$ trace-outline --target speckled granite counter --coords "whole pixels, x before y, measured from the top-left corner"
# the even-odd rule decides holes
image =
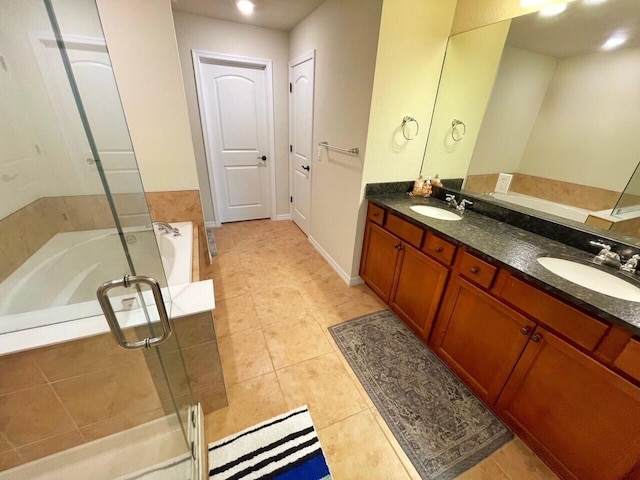
[[[411,197],[404,193],[368,195],[368,200],[385,209],[391,211],[417,225],[429,228],[455,244],[464,246],[470,250],[518,274],[531,282],[561,298],[596,316],[627,328],[634,334],[640,334],[640,303],[621,300],[589,290],[566,280],[548,271],[535,260],[539,257],[544,256],[562,257],[584,262],[610,273],[632,281],[640,288],[640,283],[634,277],[607,267],[600,267],[591,262],[593,255],[586,252],[468,210],[461,221],[449,221],[433,219],[413,212],[409,206],[421,204],[449,208],[443,201],[432,198]]]

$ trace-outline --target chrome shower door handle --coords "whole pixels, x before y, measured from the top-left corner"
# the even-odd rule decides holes
[[[108,281],[101,285],[97,290],[97,298],[105,316],[113,335],[120,346],[125,349],[132,350],[142,348],[150,349],[153,346],[158,345],[166,341],[172,335],[172,327],[164,303],[160,286],[154,278],[140,275],[134,276],[125,275],[122,279]],[[152,292],[158,312],[162,329],[162,336],[147,338],[136,342],[128,342],[120,326],[108,296],[109,290],[119,287],[129,287],[136,284],[143,284],[149,286]]]

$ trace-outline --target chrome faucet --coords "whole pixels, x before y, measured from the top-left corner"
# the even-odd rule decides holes
[[[160,230],[165,232],[166,233],[172,233],[174,237],[180,236],[181,234],[178,228],[176,228],[172,227],[169,223],[161,221],[154,221],[151,225],[158,226]]]
[[[638,263],[640,259],[640,255],[636,254],[634,255],[628,259],[626,263],[620,267],[621,270],[630,273],[635,273],[637,268],[638,268]]]
[[[445,197],[447,202],[451,208],[455,208],[460,214],[464,213],[466,205],[471,205],[474,203],[468,200],[462,199],[458,204],[458,202],[453,194],[446,194]]]
[[[611,251],[611,245],[606,244],[599,241],[589,241],[590,245],[596,246],[601,248],[600,252],[594,257],[593,262],[597,264],[607,265],[616,268],[621,268],[621,263],[620,256],[616,253]]]

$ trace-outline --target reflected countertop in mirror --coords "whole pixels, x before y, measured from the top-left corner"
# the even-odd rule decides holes
[[[554,16],[545,16],[537,12],[452,36],[449,40],[435,111],[423,162],[422,174],[447,178],[464,178],[463,190],[531,215],[552,216],[555,221],[633,245],[640,241],[640,175],[637,171],[640,139],[635,130],[640,123],[640,26],[640,3],[636,0],[611,0],[599,3],[577,0],[567,4],[566,9]],[[499,173],[509,174],[500,181],[504,191],[494,196],[486,195],[500,189]],[[454,119],[465,123],[464,135],[453,125]],[[484,62],[466,61],[474,58],[484,58]]]

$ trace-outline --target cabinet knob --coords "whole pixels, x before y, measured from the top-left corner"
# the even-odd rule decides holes
[[[402,251],[403,249],[404,251],[404,246],[400,245],[398,246],[398,250]]]
[[[527,326],[520,328],[520,332],[524,335],[528,335],[531,331],[531,328]]]
[[[540,342],[540,341],[542,338],[543,337],[539,334],[534,334],[531,338],[532,341],[535,342]]]
[[[478,273],[479,269],[478,267],[471,267],[470,269],[470,273],[473,274],[474,274]]]
[[[438,247],[434,247],[436,248],[434,249],[436,253],[438,253],[442,252],[443,248],[439,246],[436,246]]]
[[[379,212],[375,212],[371,215],[374,217],[375,217],[379,216]]]

